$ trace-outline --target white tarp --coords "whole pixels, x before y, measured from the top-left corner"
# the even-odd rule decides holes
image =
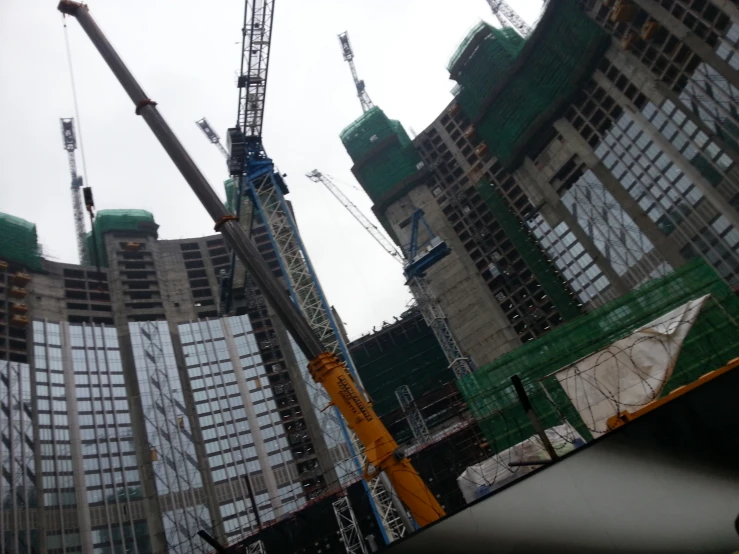
[[[707,295],[691,301],[649,323],[625,338],[557,372],[556,377],[573,403],[586,425],[596,437],[607,432],[607,419],[623,411],[635,411],[655,400],[672,374],[684,340],[709,296]]]
[[[541,466],[537,465],[509,466],[513,462],[546,460],[550,458],[537,434],[517,444],[478,464],[469,467],[456,479],[467,504],[490,493],[503,485],[521,477]],[[583,439],[571,425],[566,423],[545,430],[546,435],[558,455],[562,455],[583,444]]]

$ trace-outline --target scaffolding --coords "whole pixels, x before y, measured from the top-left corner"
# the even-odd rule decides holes
[[[411,176],[422,168],[424,164],[403,127],[398,121],[389,119],[379,107],[373,107],[341,132],[340,137],[347,151],[355,164],[353,171],[365,191],[373,201],[377,202],[398,184]]]
[[[552,0],[538,27],[527,41],[513,36],[513,32],[495,31],[479,26],[472,31],[452,58],[449,66],[451,76],[458,84],[457,103],[468,118],[472,120],[478,134],[503,166],[509,166],[517,162],[523,148],[530,147],[542,127],[559,117],[610,43],[610,38],[596,23],[585,15],[575,0]]]
[[[158,226],[150,212],[138,209],[117,209],[113,210],[100,210],[95,217],[92,231],[85,236],[89,262],[95,264],[106,267],[108,264],[104,242],[104,235],[109,232],[145,233],[156,238]],[[93,241],[93,232],[95,236]]]
[[[36,225],[25,220],[8,214],[0,213],[0,260],[11,261],[33,270],[41,270],[41,254],[37,239]]]
[[[526,414],[516,402],[510,378],[517,374],[523,381],[533,406],[544,427],[552,427],[568,421],[586,440],[592,439],[592,430],[584,422],[555,375],[558,371],[624,338],[661,315],[705,295],[710,295],[683,342],[674,368],[668,379],[657,393],[662,397],[739,356],[739,323],[736,318],[739,308],[739,299],[714,270],[699,258],[678,269],[551,331],[546,336],[529,342],[499,358],[458,382],[461,393],[495,453],[500,452],[535,434]]]

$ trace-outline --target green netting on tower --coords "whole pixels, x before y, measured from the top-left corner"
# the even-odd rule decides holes
[[[489,66],[493,76],[489,80],[492,84],[487,91],[480,90],[470,97],[460,96],[459,101],[462,111],[473,121],[478,133],[504,166],[514,163],[535,138],[542,127],[559,117],[610,43],[610,37],[592,20],[583,13],[576,0],[552,0],[543,18],[532,36],[528,39],[508,71],[502,76],[496,75],[509,61],[510,52],[495,51],[491,49],[478,49],[473,57],[476,67]],[[465,84],[461,73],[461,93],[472,94],[474,83]],[[477,103],[471,100],[472,96],[487,98],[483,110],[476,109]],[[475,47],[468,47],[467,52],[471,54]]]
[[[340,133],[341,140],[350,156],[355,163],[354,173],[360,183],[369,196],[376,202],[396,185],[411,176],[422,167],[421,158],[413,146],[401,123],[395,120],[390,120],[377,106],[369,110]],[[364,159],[373,149],[375,151],[371,160]]]
[[[224,181],[224,186],[226,195],[226,199],[225,206],[228,211],[234,214],[236,213],[236,186],[233,178]]]
[[[466,113],[478,113],[484,101],[494,86],[503,80],[514,63],[525,43],[524,39],[512,28],[497,29],[482,21],[470,32],[449,63],[448,68],[460,87],[456,95],[457,101]]]
[[[340,133],[340,137],[347,151],[354,162],[358,161],[371,150],[381,141],[393,135],[397,136],[402,147],[407,146],[411,142],[401,123],[396,120],[390,120],[379,107],[373,107],[347,127]]]
[[[554,270],[536,241],[525,228],[523,223],[510,209],[504,198],[487,181],[483,181],[476,187],[479,193],[505,233],[507,238],[511,241],[524,261],[546,293],[563,319],[568,320],[578,317],[582,312],[579,302],[563,280]]]
[[[426,324],[420,314],[414,314],[391,327],[380,331],[373,337],[358,340],[350,346],[351,354],[363,383],[373,402],[373,406],[377,414],[382,417],[400,408],[395,392],[399,386],[408,385],[416,400],[452,379],[447,360],[432,331]]]
[[[152,214],[148,211],[136,209],[120,209],[116,210],[101,210],[95,215],[93,230],[86,234],[85,241],[88,261],[93,265],[97,264],[107,267],[108,263],[104,243],[104,235],[109,232],[142,233],[157,237],[157,225]],[[96,236],[93,242],[93,232]],[[98,246],[96,250],[94,243]]]
[[[8,214],[0,213],[0,260],[12,261],[31,270],[41,270],[41,256],[37,238],[36,226],[28,221]]]
[[[489,442],[498,452],[534,434],[509,382],[512,375],[520,376],[545,427],[560,424],[565,420],[574,425],[587,440],[590,433],[562,388],[553,373],[623,338],[662,315],[690,301],[707,294],[711,295],[684,341],[675,368],[661,392],[663,396],[711,371],[719,368],[739,355],[739,323],[735,317],[739,312],[739,299],[714,270],[701,259],[696,259],[666,276],[652,281],[629,293],[568,323],[556,328],[545,336],[530,342],[502,356],[458,382],[461,392]]]

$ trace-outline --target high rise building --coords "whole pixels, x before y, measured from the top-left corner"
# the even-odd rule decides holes
[[[168,241],[158,240],[154,216],[141,210],[101,211],[87,242],[93,267],[52,263],[40,257],[33,225],[15,218],[0,216],[1,247],[0,280],[0,441],[2,517],[0,521],[0,553],[135,552],[206,552],[211,549],[195,534],[202,528],[225,542],[282,518],[330,490],[357,479],[348,444],[326,430],[320,414],[325,405],[315,405],[304,357],[262,296],[237,267],[233,316],[217,317],[222,296],[219,284],[231,260],[221,236]],[[276,273],[280,270],[258,224],[252,234]],[[27,249],[7,241],[6,227]]]
[[[511,29],[496,29],[482,22],[473,28],[448,63],[449,76],[457,83],[454,101],[412,141],[397,121],[390,120],[377,108],[370,110],[340,135],[354,163],[353,172],[375,203],[374,210],[383,224],[401,245],[410,242],[410,213],[421,207],[430,225],[452,248],[453,254],[429,270],[428,278],[462,347],[481,365],[499,355],[684,263],[701,255],[731,284],[739,284],[739,12],[731,3],[696,0],[550,0],[535,30],[524,40]]]

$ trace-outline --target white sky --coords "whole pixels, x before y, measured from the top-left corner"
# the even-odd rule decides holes
[[[330,302],[338,308],[352,338],[402,313],[410,299],[399,267],[326,190],[303,175],[314,168],[340,179],[339,187],[371,218],[371,204],[349,172],[352,164],[337,135],[361,113],[348,67],[342,58],[337,35],[348,29],[358,70],[373,101],[390,117],[401,120],[407,129],[424,130],[452,98],[446,63],[468,30],[481,19],[494,22],[485,0],[277,0],[264,127],[264,147],[287,178],[302,235]],[[35,222],[46,257],[60,262],[77,262],[66,152],[62,145],[59,118],[74,116],[62,21],[54,0],[0,0],[0,157],[0,211]],[[235,123],[237,105],[236,74],[239,67],[243,0],[88,0],[92,14],[118,52],[222,198],[226,168],[220,153],[207,141],[193,121],[205,116],[225,142],[225,129]],[[75,20],[68,20],[87,170],[86,183],[93,188],[97,209],[139,208],[152,211],[159,226],[160,239],[174,239],[213,234],[211,220],[158,143]],[[538,18],[541,0],[510,0],[510,4],[530,23]]]

